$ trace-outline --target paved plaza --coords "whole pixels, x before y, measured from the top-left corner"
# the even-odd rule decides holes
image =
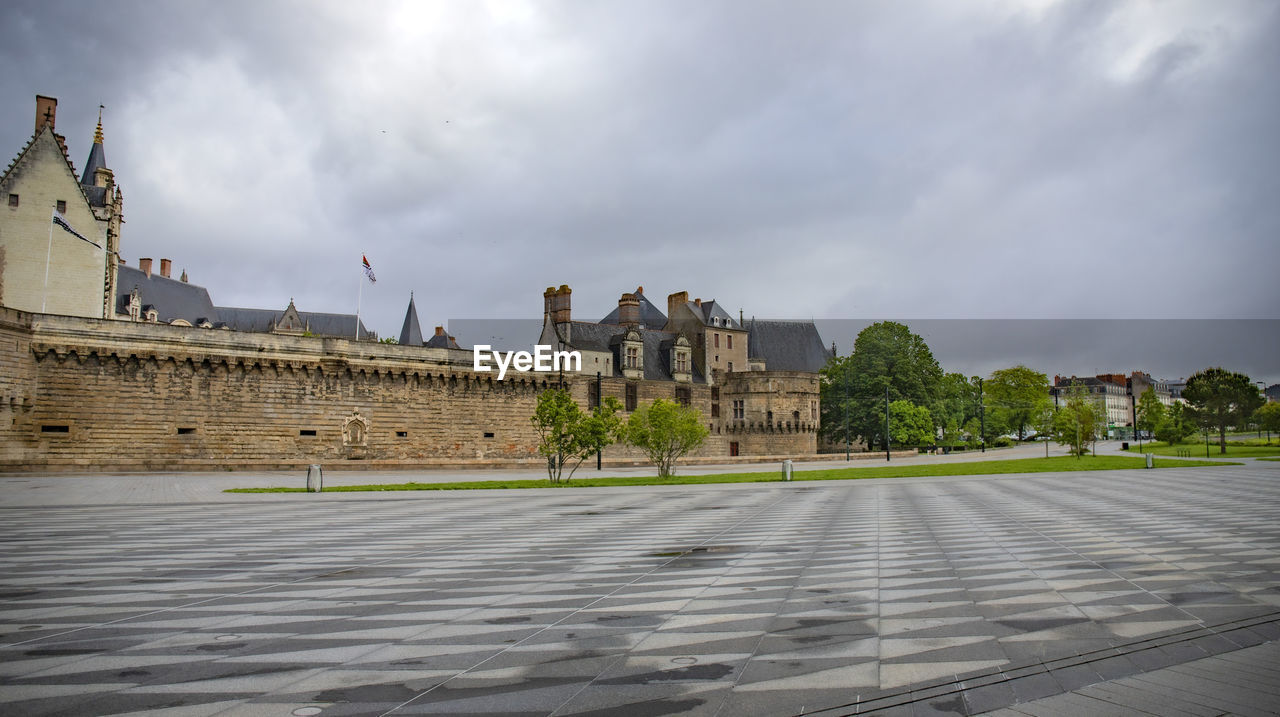
[[[183,475],[149,483],[101,476],[88,495],[129,484],[131,500],[89,500],[72,494],[92,478],[0,477],[0,714],[25,715],[734,715],[963,714],[1070,714],[1087,704],[1106,714],[1153,713],[1270,714],[1280,709],[1280,672],[1275,665],[1280,627],[1280,463],[1249,462],[1247,466],[1012,476],[519,491],[241,495],[217,492],[243,478]]]

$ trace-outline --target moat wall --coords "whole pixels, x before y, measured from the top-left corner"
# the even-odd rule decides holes
[[[476,463],[538,465],[537,436],[530,422],[538,393],[561,381],[557,374],[522,374],[500,382],[472,370],[471,352],[307,337],[222,331],[186,327],[32,314],[0,308],[0,470],[197,470],[251,468],[292,468],[318,462],[329,467],[393,468]],[[810,420],[818,396],[817,376],[803,373],[759,372],[723,375],[721,386],[689,385],[689,401],[706,419],[712,434],[697,455],[728,458],[733,443],[740,456],[782,455],[798,457],[816,454],[816,421]],[[630,382],[640,403],[675,396],[676,383],[605,378],[602,394],[623,400]],[[584,408],[596,376],[564,375],[563,380]],[[636,460],[640,455],[619,445],[605,452],[606,460]],[[733,400],[744,401],[744,418],[733,418]]]

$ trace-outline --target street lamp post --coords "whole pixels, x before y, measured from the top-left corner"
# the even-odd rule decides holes
[[[983,392],[983,380],[980,376],[978,380],[979,388],[979,402],[980,424],[980,438],[981,452],[985,454],[985,404]]]
[[[889,388],[886,384],[885,393],[885,437],[886,461],[890,461],[890,438],[889,431],[890,425],[889,420]]]

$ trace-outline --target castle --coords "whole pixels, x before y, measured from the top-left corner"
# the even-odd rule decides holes
[[[56,99],[39,97],[35,134],[0,180],[0,194],[10,201],[0,223],[0,470],[290,468],[311,463],[379,468],[449,465],[540,464],[531,419],[538,392],[563,384],[584,408],[613,395],[631,412],[641,403],[664,397],[699,409],[711,433],[698,455],[705,458],[801,456],[817,453],[819,370],[830,356],[812,322],[759,321],[730,316],[719,303],[669,294],[666,315],[638,290],[622,294],[615,309],[599,321],[574,321],[570,287],[549,288],[543,295],[543,330],[538,342],[582,354],[581,371],[519,374],[502,381],[474,370],[472,354],[440,328],[424,341],[411,296],[398,345],[378,342],[352,315],[299,312],[292,303],[282,311],[215,306],[205,288],[171,277],[172,262],[162,259],[158,273],[145,258],[136,269],[124,265],[119,255],[123,200],[103,152],[101,121],[84,175],[77,179],[62,137],[55,133]],[[605,451],[607,461],[637,461],[640,454],[621,445]]]

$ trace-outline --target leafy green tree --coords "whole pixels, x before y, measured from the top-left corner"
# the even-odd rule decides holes
[[[1191,413],[1182,402],[1174,402],[1165,412],[1164,420],[1155,426],[1155,437],[1159,440],[1172,445],[1183,442],[1187,437],[1195,433],[1196,425]]]
[[[977,417],[973,417],[966,422],[963,430],[965,443],[968,449],[976,449],[982,444],[981,427],[980,419]]]
[[[1046,375],[1022,365],[1018,365],[1010,368],[997,370],[984,383],[984,393],[987,407],[987,422],[994,420],[996,426],[1003,429],[998,433],[1015,432],[1020,441],[1025,439],[1028,431],[1034,428],[1036,419],[1050,402],[1049,395],[1049,382]]]
[[[936,435],[932,418],[928,409],[913,404],[908,401],[892,401],[889,407],[890,415],[890,436],[893,447],[916,447],[933,442]]]
[[[386,344],[398,344],[398,339],[395,337],[386,337],[378,340],[379,343]]]
[[[554,483],[569,479],[585,459],[617,441],[621,435],[623,424],[617,414],[623,408],[616,398],[608,397],[590,414],[582,412],[567,389],[550,389],[539,394],[531,421],[539,436],[538,452],[549,460],[547,466],[549,480]],[[564,475],[565,466],[570,466],[568,476]]]
[[[1215,367],[1200,371],[1190,377],[1182,393],[1183,399],[1187,401],[1200,425],[1208,429],[1216,429],[1219,436],[1220,454],[1226,454],[1226,434],[1228,427],[1243,425],[1264,400],[1256,386],[1247,375],[1228,371]]]
[[[939,383],[936,398],[930,410],[936,426],[943,430],[945,444],[949,434],[955,439],[947,445],[955,445],[963,432],[962,428],[969,419],[978,416],[978,391],[976,386],[963,374],[953,372],[945,374]]]
[[[1102,404],[1085,391],[1073,390],[1067,393],[1066,403],[1056,412],[1053,427],[1055,439],[1059,444],[1068,446],[1075,457],[1083,456],[1088,451],[1088,445],[1100,435],[1105,435],[1106,427],[1106,411]]]
[[[679,458],[701,445],[710,432],[702,422],[701,413],[696,409],[663,399],[659,399],[650,404],[644,404],[634,411],[627,422],[624,435],[627,443],[644,451],[650,462],[658,466],[660,477],[668,477],[674,474],[674,467]]]
[[[1154,435],[1162,424],[1168,420],[1168,412],[1156,394],[1154,387],[1148,387],[1139,398],[1137,408],[1137,428],[1141,431],[1146,431]]]
[[[1266,430],[1268,434],[1268,444],[1271,442],[1271,432],[1280,432],[1280,403],[1272,402],[1268,402],[1263,405],[1254,412],[1254,419],[1262,430]]]
[[[847,429],[850,436],[871,445],[884,445],[884,407],[886,387],[891,400],[903,400],[932,409],[938,397],[938,388],[944,373],[924,340],[905,325],[893,322],[878,322],[861,331],[855,340],[853,352],[849,356],[833,358],[822,372],[822,423],[829,439],[843,441]]]

